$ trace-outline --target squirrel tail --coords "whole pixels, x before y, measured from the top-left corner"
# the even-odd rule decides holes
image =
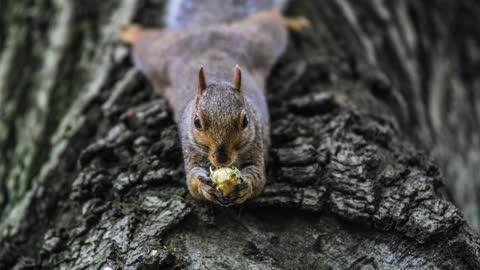
[[[249,16],[265,10],[275,9],[282,10],[284,9],[289,0],[201,0],[170,0],[166,10],[165,23],[168,30],[175,31],[183,31],[206,26],[232,22],[240,20]]]

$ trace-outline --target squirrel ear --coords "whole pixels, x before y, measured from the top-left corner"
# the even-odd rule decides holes
[[[203,67],[201,67],[198,74],[198,83],[196,95],[196,103],[197,105],[199,101],[201,96],[203,95],[203,93],[207,87],[206,82],[206,80],[204,72]]]
[[[235,90],[240,92],[241,90],[241,71],[238,64],[237,64],[234,69],[234,83],[233,81],[234,88]]]
[[[203,68],[202,66],[199,71],[198,78],[198,82],[197,93],[201,95],[207,87],[206,82],[206,80]]]

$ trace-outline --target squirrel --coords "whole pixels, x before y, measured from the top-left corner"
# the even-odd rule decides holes
[[[283,7],[285,0],[270,0],[270,6],[255,1],[243,0],[251,6],[235,18],[238,20],[226,21],[224,14],[220,21],[201,18],[217,17],[209,9],[208,3],[218,4],[227,2],[233,5],[236,1],[214,0],[204,1],[178,0],[169,3],[166,29],[144,29],[135,23],[121,26],[120,41],[132,47],[133,63],[167,99],[174,112],[174,117],[179,129],[188,189],[192,196],[197,199],[210,201],[225,206],[240,204],[259,195],[265,186],[265,160],[269,143],[269,117],[265,94],[265,81],[275,63],[285,50],[288,42],[288,29],[301,30],[309,26],[309,22],[304,18],[285,18],[278,9]],[[238,167],[245,179],[232,193],[225,197],[215,188],[208,169],[211,165],[218,167]],[[191,7],[199,2],[202,12],[190,14],[185,12],[199,10]],[[190,4],[189,8],[181,8],[186,1]],[[239,16],[247,17],[239,20]]]

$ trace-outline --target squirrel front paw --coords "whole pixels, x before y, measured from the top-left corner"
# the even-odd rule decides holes
[[[228,206],[234,204],[234,205],[238,205],[243,203],[254,196],[253,185],[253,178],[247,176],[243,182],[237,186],[236,187],[234,191],[228,196],[225,198],[225,202]]]
[[[220,191],[215,188],[213,180],[205,174],[198,174],[194,176],[193,175],[196,188],[196,191],[194,197],[201,199],[207,200],[222,206],[226,206],[228,203],[222,195]]]
[[[191,194],[194,198],[202,200],[207,200],[219,205],[227,207],[229,206],[241,204],[255,196],[255,183],[259,184],[254,177],[249,174],[245,174],[243,182],[237,185],[233,191],[227,196],[223,196],[222,192],[215,186],[215,182],[207,175],[207,172],[204,168],[196,167],[190,171],[189,178],[187,182],[188,187]]]

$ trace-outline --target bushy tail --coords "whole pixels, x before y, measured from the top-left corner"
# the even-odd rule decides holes
[[[289,0],[169,0],[166,12],[166,25],[167,29],[175,31],[182,31],[210,25],[233,22],[244,18],[261,11],[273,9],[283,10]]]

